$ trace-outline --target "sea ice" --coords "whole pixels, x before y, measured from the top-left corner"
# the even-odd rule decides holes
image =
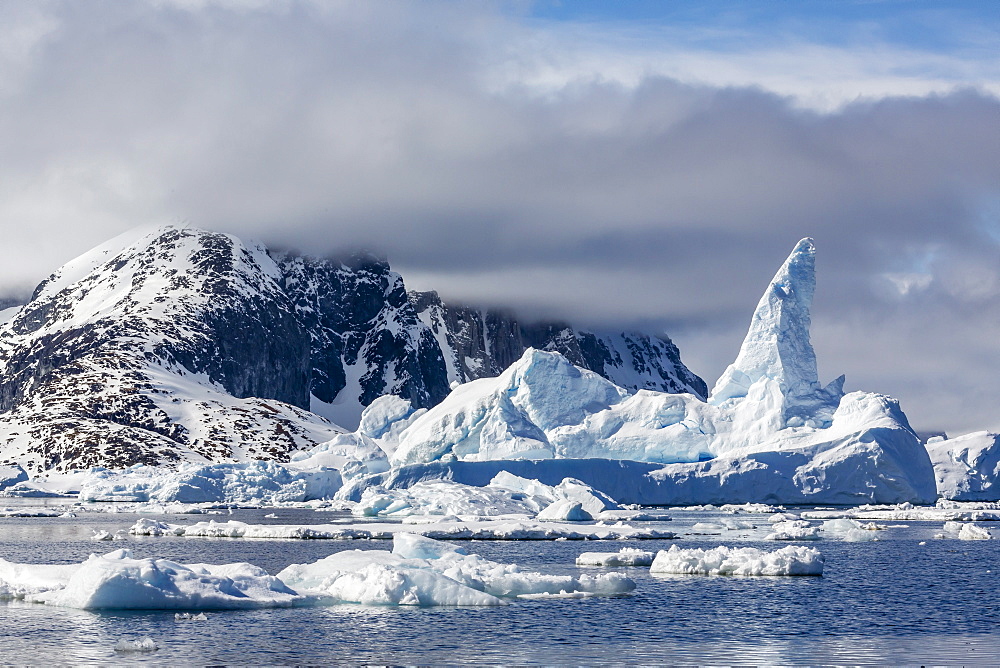
[[[156,642],[148,636],[145,636],[135,640],[120,640],[115,646],[114,651],[119,652],[149,652],[158,650],[159,648]]]
[[[747,576],[822,575],[824,562],[821,554],[817,549],[800,546],[789,546],[770,552],[754,548],[731,548],[722,546],[711,549],[682,549],[672,545],[669,550],[659,550],[651,566],[651,574],[690,574]]]

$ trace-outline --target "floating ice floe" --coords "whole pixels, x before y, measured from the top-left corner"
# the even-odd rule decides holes
[[[277,574],[285,583],[304,591],[321,592],[339,601],[379,605],[500,605],[508,598],[540,596],[620,595],[631,592],[636,585],[618,572],[598,575],[558,576],[522,571],[518,566],[497,563],[467,553],[464,549],[412,534],[396,534],[392,552],[371,550],[351,550],[337,553],[313,563],[292,565]]]
[[[822,531],[841,538],[844,542],[873,542],[878,540],[877,532],[878,528],[868,525],[863,525],[854,520],[846,518],[840,518],[825,521],[822,526]]]
[[[977,526],[972,523],[949,521],[943,525],[944,537],[956,537],[961,540],[988,540],[992,539],[992,535],[987,529]]]
[[[157,644],[151,637],[145,636],[134,640],[121,640],[114,646],[114,651],[119,652],[151,652],[159,649]]]
[[[841,510],[825,510],[803,511],[800,516],[805,519],[824,520],[844,518],[860,520],[895,521],[1000,521],[1000,504],[993,502],[957,502],[945,500],[939,500],[936,506],[915,506],[908,503],[893,505],[867,505]]]
[[[681,549],[674,545],[668,550],[662,550],[658,552],[651,566],[651,573],[656,574],[763,576],[793,576],[822,575],[824,560],[820,552],[813,548],[798,546],[789,546],[770,552],[754,548],[733,548],[722,546],[710,549]]]
[[[92,555],[81,564],[65,565],[16,564],[0,559],[0,593],[6,598],[18,598],[33,602],[83,609],[244,609],[268,607],[285,607],[310,603],[311,599],[300,595],[260,568],[246,563],[219,565],[196,564],[186,565],[163,559],[134,559],[130,550],[118,550],[102,556]]]
[[[578,540],[589,539],[605,540],[630,539],[668,539],[677,537],[673,532],[647,526],[638,527],[623,523],[569,524],[523,520],[463,520],[456,518],[442,517],[440,521],[400,524],[384,522],[376,523],[311,525],[257,525],[234,521],[220,522],[210,521],[187,525],[173,524],[145,518],[140,519],[128,530],[132,535],[161,536],[169,535],[191,537],[272,539],[389,539],[400,533],[412,533],[439,540],[550,540],[561,538]]]
[[[186,621],[207,621],[207,616],[203,613],[198,613],[194,614],[186,612],[182,613],[175,613],[174,617],[175,621],[179,622]]]
[[[819,531],[818,527],[812,526],[809,522],[802,520],[787,520],[775,523],[772,526],[773,531],[766,536],[765,540],[791,541],[818,540],[820,539]]]
[[[576,559],[576,564],[580,566],[599,566],[606,567],[629,566],[651,566],[655,553],[635,548],[623,548],[617,552],[586,552],[579,555]]]

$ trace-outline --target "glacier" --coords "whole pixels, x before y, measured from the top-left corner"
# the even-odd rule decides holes
[[[586,369],[578,368],[558,353],[530,349],[498,377],[479,379],[456,387],[440,404],[418,414],[373,404],[380,430],[353,436],[381,449],[393,471],[369,476],[371,484],[404,486],[437,475],[472,484],[487,471],[505,470],[523,476],[525,466],[496,466],[497,461],[556,460],[544,466],[550,485],[563,477],[575,477],[623,502],[674,505],[757,502],[794,504],[931,503],[937,497],[931,461],[895,400],[881,394],[843,391],[843,376],[824,386],[818,380],[815,354],[809,338],[812,299],[815,288],[815,246],[811,239],[802,239],[776,273],[758,304],[737,358],[720,377],[707,401],[688,393],[672,394],[647,390],[629,391]],[[647,464],[610,466],[612,478],[627,469],[635,473],[637,492],[617,497],[602,480],[605,460]],[[367,483],[355,480],[340,493],[348,499]],[[578,460],[592,460],[581,475]],[[391,423],[395,414],[401,415],[399,426]]]

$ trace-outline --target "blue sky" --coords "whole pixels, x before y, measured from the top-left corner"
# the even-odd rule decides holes
[[[0,220],[0,293],[23,295],[62,263],[132,226],[181,222],[321,254],[359,246],[383,251],[412,288],[436,289],[449,300],[510,306],[529,317],[562,318],[587,326],[663,330],[677,341],[687,364],[711,384],[735,356],[755,304],[774,271],[800,237],[816,238],[819,272],[812,333],[824,381],[846,372],[847,387],[893,394],[919,429],[1000,430],[1000,233],[1000,12],[996,3],[852,2],[540,2],[180,0],[126,3],[104,0],[0,1]]]

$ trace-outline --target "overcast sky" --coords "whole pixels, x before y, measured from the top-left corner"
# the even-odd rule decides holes
[[[227,2],[207,0],[0,2],[0,287],[24,294],[61,263],[131,226],[183,222],[318,254],[362,246],[383,252],[412,288],[437,289],[446,299],[508,305],[532,317],[559,317],[588,326],[642,327],[665,331],[680,345],[685,362],[711,384],[736,354],[753,309],[768,280],[800,237],[814,236],[818,247],[818,288],[812,317],[822,382],[846,372],[848,386],[897,396],[917,430],[1000,430],[1000,15],[993,0],[950,8],[946,2],[537,2]]]

